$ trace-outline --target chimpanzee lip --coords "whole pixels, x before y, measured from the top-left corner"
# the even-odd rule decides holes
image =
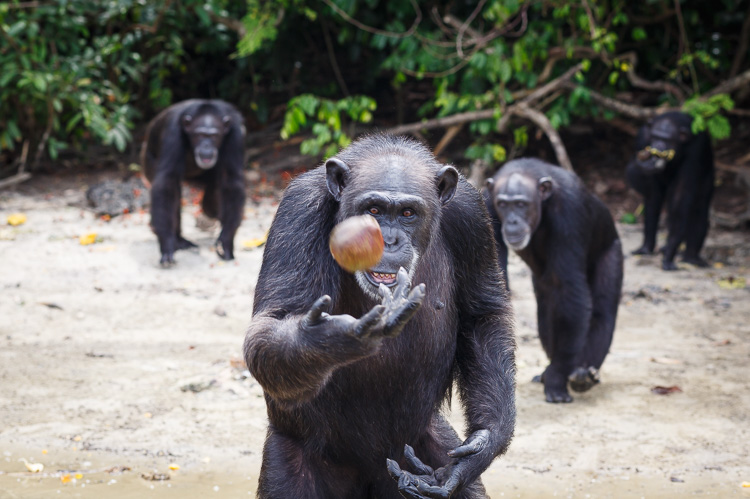
[[[396,284],[397,279],[397,273],[396,273],[369,270],[365,272],[368,280],[372,283],[377,286],[383,284],[390,287]]]

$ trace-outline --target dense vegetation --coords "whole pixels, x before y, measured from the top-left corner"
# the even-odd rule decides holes
[[[13,0],[0,4],[0,176],[31,168],[66,151],[82,151],[94,143],[124,150],[133,139],[132,130],[168,104],[189,97],[219,97],[236,104],[247,117],[251,129],[277,129],[280,139],[304,132],[301,151],[307,155],[330,154],[347,143],[356,132],[372,125],[404,132],[441,128],[447,139],[462,129],[472,140],[465,157],[490,162],[505,159],[509,147],[522,150],[533,128],[545,132],[563,165],[568,158],[557,131],[580,119],[609,120],[622,126],[636,124],[664,107],[681,108],[696,116],[695,128],[706,128],[718,140],[731,135],[730,117],[748,115],[742,108],[750,102],[750,0],[651,0],[644,2],[577,0],[384,1],[380,0],[248,0],[244,3],[225,0],[112,0],[104,3],[91,0]]]

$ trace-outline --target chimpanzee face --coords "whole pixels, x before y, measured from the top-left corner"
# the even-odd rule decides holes
[[[378,298],[377,290],[381,284],[391,287],[396,285],[396,274],[402,266],[412,278],[421,256],[425,253],[437,224],[439,208],[451,200],[455,192],[459,174],[453,167],[445,166],[436,175],[417,165],[409,163],[410,157],[385,156],[368,158],[367,162],[377,162],[377,167],[363,168],[359,171],[349,169],[348,165],[336,158],[329,159],[326,163],[327,180],[329,192],[340,202],[338,222],[352,216],[367,214],[375,218],[380,226],[384,242],[384,251],[380,262],[371,269],[356,272],[355,277],[361,288],[371,297]]]
[[[220,147],[224,137],[231,127],[231,119],[228,115],[221,118],[214,114],[208,113],[194,117],[190,115],[183,115],[181,121],[183,129],[188,136],[193,150],[195,162],[198,167],[202,169],[207,170],[215,166],[218,159]]]
[[[515,172],[506,177],[502,177],[496,181],[492,178],[488,179],[486,185],[492,197],[494,207],[502,223],[502,234],[505,244],[515,251],[520,251],[528,245],[541,220],[542,212],[542,202],[552,194],[552,180],[548,177],[544,177],[538,180],[518,172]]]
[[[636,161],[638,166],[644,173],[651,174],[660,172],[664,170],[669,162],[676,156],[682,145],[690,137],[690,132],[686,127],[681,127],[675,123],[668,117],[653,119],[647,126],[645,139],[649,143],[645,148],[637,152],[636,157]]]

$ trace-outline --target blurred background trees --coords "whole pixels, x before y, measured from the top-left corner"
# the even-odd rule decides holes
[[[439,153],[452,143],[453,161],[487,165],[527,152],[530,142],[542,143],[562,166],[569,166],[567,131],[584,122],[590,127],[609,127],[632,135],[642,121],[665,108],[682,109],[696,116],[695,129],[707,129],[717,141],[742,133],[750,111],[750,0],[650,0],[642,2],[581,0],[481,0],[477,1],[357,0],[161,0],[49,0],[29,1],[13,0],[0,4],[0,177],[41,167],[59,168],[65,158],[79,158],[94,151],[128,152],[132,157],[144,123],[168,104],[191,97],[221,98],[236,104],[246,117],[251,141],[292,144],[300,154],[318,157],[332,154],[359,133],[375,128],[422,135]]]

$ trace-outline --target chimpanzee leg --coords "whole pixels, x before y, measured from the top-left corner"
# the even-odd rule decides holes
[[[674,259],[680,245],[685,239],[688,228],[688,224],[693,222],[690,219],[690,207],[693,201],[694,193],[683,188],[682,183],[672,186],[673,191],[669,197],[668,214],[668,234],[667,241],[663,249],[662,270],[677,270],[678,268],[674,262]]]
[[[582,353],[576,364],[577,366],[569,378],[571,389],[580,392],[588,390],[599,382],[598,371],[609,351],[614,331],[623,278],[623,255],[620,241],[616,240],[608,250],[597,261],[591,286],[592,304],[592,313],[590,326]]]
[[[217,243],[216,250],[218,255],[225,260],[230,260],[234,258],[233,253],[233,243],[236,232],[242,220],[244,209],[245,198],[244,181],[241,170],[238,172],[227,172],[222,181],[220,193],[220,210],[219,217],[222,227]]]
[[[654,252],[659,219],[664,199],[664,192],[660,185],[657,184],[654,179],[647,177],[641,172],[635,162],[628,163],[626,171],[626,177],[629,185],[644,197],[644,240],[641,247],[633,251],[633,254],[650,254]]]
[[[174,264],[174,252],[178,249],[177,236],[179,229],[180,202],[181,198],[179,177],[164,175],[154,179],[151,190],[151,225],[158,238],[161,255],[160,266],[169,266]]]
[[[214,219],[219,219],[219,200],[220,196],[217,188],[214,182],[211,182],[206,185],[202,200],[202,209],[204,214],[208,217]]]
[[[354,468],[348,468],[313,458],[303,450],[303,442],[283,436],[270,427],[268,436],[265,442],[257,496],[262,499],[289,498],[312,499],[324,499],[336,497],[365,497],[364,493],[358,485],[359,480]]]
[[[197,245],[186,239],[181,235],[181,196],[175,207],[176,233],[176,249],[181,250],[193,248],[197,248]]]
[[[701,258],[699,254],[704,244],[709,228],[709,219],[710,205],[713,189],[713,178],[700,188],[700,190],[696,197],[696,203],[694,204],[691,223],[687,230],[686,239],[686,246],[682,261],[701,267],[709,267],[708,262]]]
[[[654,252],[657,237],[658,225],[664,199],[664,194],[663,189],[655,187],[649,190],[649,194],[644,199],[644,238],[642,246],[633,252],[633,254],[650,254]]]

